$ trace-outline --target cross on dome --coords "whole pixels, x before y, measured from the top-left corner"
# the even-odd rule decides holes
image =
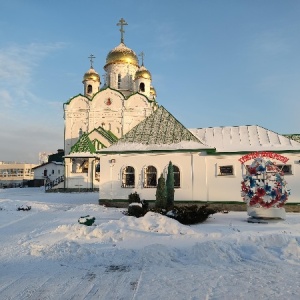
[[[142,60],[142,64],[140,65],[144,66],[144,57],[145,55],[143,51],[137,56],[140,56]]]
[[[123,26],[128,25],[128,24],[122,17],[119,21],[119,23],[117,23],[117,26],[120,26],[121,38],[121,43],[124,43],[124,35],[123,35],[125,32]]]
[[[96,58],[92,53],[88,58],[90,59],[91,67],[92,69],[93,67],[93,59]]]

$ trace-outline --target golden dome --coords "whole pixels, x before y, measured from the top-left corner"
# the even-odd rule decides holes
[[[135,74],[135,79],[143,78],[145,79],[149,79],[150,81],[152,80],[151,75],[151,73],[143,66],[141,66]]]
[[[155,96],[156,96],[156,91],[154,87],[152,86],[150,86],[150,95]]]
[[[98,73],[91,67],[88,71],[84,74],[83,81],[92,80],[96,82],[100,82],[100,77]]]
[[[134,51],[127,47],[126,47],[124,43],[120,43],[120,44],[109,52],[106,59],[106,66],[105,64],[104,68],[110,64],[121,63],[131,64],[138,67],[138,59]]]

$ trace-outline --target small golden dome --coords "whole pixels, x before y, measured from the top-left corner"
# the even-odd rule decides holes
[[[84,74],[83,81],[92,80],[96,82],[100,82],[100,77],[98,73],[92,68],[91,68]]]
[[[145,79],[149,79],[150,81],[152,80],[151,75],[151,73],[143,66],[141,66],[135,74],[135,79],[143,78]]]
[[[134,51],[127,47],[124,43],[120,43],[120,44],[109,52],[106,59],[106,64],[104,67],[105,69],[108,65],[113,64],[120,63],[131,64],[138,67],[138,59]]]
[[[156,91],[154,87],[152,86],[150,86],[150,95],[155,96],[156,96]]]

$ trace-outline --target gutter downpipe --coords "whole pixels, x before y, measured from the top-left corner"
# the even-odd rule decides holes
[[[208,181],[207,166],[207,155],[205,158],[205,177],[206,193],[206,201],[209,202],[209,188]]]
[[[193,154],[194,153],[190,152],[191,156],[191,174],[192,190],[192,201],[194,201],[194,176],[193,161]]]

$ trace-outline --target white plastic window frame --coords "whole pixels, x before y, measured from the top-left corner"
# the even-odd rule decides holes
[[[122,168],[121,175],[121,181],[122,179],[121,186],[123,188],[135,188],[136,178],[136,172],[134,167],[132,166],[127,165]],[[126,183],[127,179],[127,175],[130,175],[128,174],[133,174],[134,181],[133,185],[127,185]],[[133,173],[126,172],[126,169],[129,167],[133,168]]]
[[[293,175],[293,169],[291,164],[277,164],[277,168],[278,166],[279,170],[282,170],[283,167],[288,166],[289,168],[289,172],[284,172],[284,176]]]
[[[158,179],[157,175],[158,173],[158,169],[153,165],[147,165],[146,167],[145,165],[143,172],[144,178],[144,182],[143,187],[146,188],[156,188],[158,183]],[[148,185],[148,176],[151,174],[156,174],[155,177],[156,175],[156,184],[154,185]],[[147,172],[147,169],[150,167],[154,167],[156,171],[155,173],[154,172],[152,173]]]

